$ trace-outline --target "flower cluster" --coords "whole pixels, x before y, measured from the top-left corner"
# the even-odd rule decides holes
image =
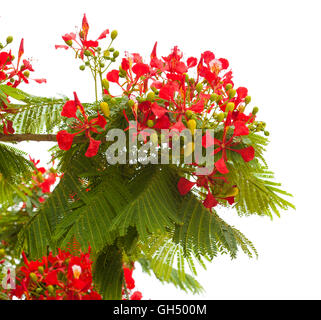
[[[123,297],[121,298],[124,300],[141,300],[142,298],[142,293],[139,291],[135,291],[133,292],[134,287],[135,289],[135,281],[132,276],[134,269],[134,267],[129,268],[125,267],[123,269],[124,273],[124,277],[126,285],[126,288],[124,285],[122,292]]]
[[[23,260],[24,264],[17,273],[16,279],[17,287],[8,293],[11,298],[15,296],[20,299],[33,300],[101,300],[101,296],[94,290],[92,282],[92,262],[90,258],[90,248],[88,253],[81,253],[78,255],[72,255],[69,251],[65,251],[58,249],[58,254],[54,256],[52,253],[36,261],[29,261],[23,252]]]
[[[193,136],[195,129],[201,129],[203,133],[203,147],[207,148],[214,145],[214,152],[216,156],[214,170],[206,175],[199,176],[195,173],[189,171],[189,175],[195,182],[182,177],[178,183],[178,189],[183,196],[190,191],[194,185],[204,190],[202,194],[204,207],[211,208],[215,206],[220,202],[232,204],[238,192],[237,186],[230,186],[226,176],[229,171],[227,163],[228,159],[227,150],[238,153],[245,162],[253,160],[255,156],[255,151],[252,145],[246,145],[244,137],[249,135],[251,130],[257,131],[258,126],[255,120],[258,108],[254,107],[251,113],[246,114],[245,110],[251,99],[246,88],[242,87],[235,89],[232,79],[232,71],[228,70],[229,62],[222,58],[217,59],[212,51],[206,51],[201,54],[200,58],[190,57],[184,62],[182,53],[176,46],[167,57],[158,58],[156,50],[157,44],[156,42],[151,54],[149,63],[144,63],[142,57],[137,53],[127,54],[118,70],[114,69],[107,74],[107,80],[119,86],[124,95],[128,97],[128,104],[132,110],[134,118],[137,122],[138,132],[151,127],[158,132],[162,129],[168,129],[172,132],[180,132],[188,128]],[[214,129],[218,138],[208,135],[205,129]],[[194,163],[194,167],[203,165]],[[194,149],[193,142],[190,149]],[[264,131],[265,123],[261,129]]]
[[[30,161],[33,163],[34,169],[31,179],[32,180],[22,184],[20,189],[24,193],[28,200],[29,201],[24,201],[21,209],[25,209],[31,211],[41,203],[43,203],[48,195],[51,191],[51,187],[55,184],[57,180],[60,176],[54,168],[54,166],[48,169],[39,166],[40,160],[33,159],[29,156]]]
[[[8,36],[6,40],[6,45],[2,45],[0,42],[0,84],[5,84],[12,87],[16,88],[22,83],[29,83],[30,72],[35,72],[31,64],[30,60],[24,59],[22,57],[24,53],[24,39],[21,40],[18,53],[18,57],[16,60],[10,49],[9,51],[3,51],[13,40],[13,36]],[[5,119],[5,113],[14,112],[12,109],[8,108],[9,100],[7,96],[2,94],[0,97],[0,116],[2,121],[4,134],[13,134],[14,132],[13,125],[11,120]],[[38,83],[42,83],[46,82],[46,79],[31,79]],[[17,60],[16,65],[13,61]]]
[[[69,119],[72,119],[73,121],[70,126],[71,133],[65,130],[62,130],[57,133],[57,138],[58,144],[60,149],[65,150],[69,150],[73,142],[75,136],[85,132],[85,136],[89,138],[89,145],[85,154],[87,157],[91,157],[97,154],[101,141],[93,139],[91,135],[93,133],[101,133],[104,129],[107,123],[106,118],[98,113],[96,118],[90,119],[88,117],[83,106],[80,102],[78,98],[76,93],[74,93],[74,100],[67,101],[62,110],[61,115]]]

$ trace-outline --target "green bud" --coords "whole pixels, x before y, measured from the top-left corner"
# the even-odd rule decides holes
[[[255,115],[258,113],[259,109],[258,107],[254,107],[252,111],[252,114]]]
[[[133,107],[135,103],[134,101],[130,99],[129,101],[128,99],[128,105],[129,107]]]
[[[90,66],[90,62],[88,61],[86,61],[85,64],[86,66]]]
[[[251,96],[246,96],[245,99],[245,103],[246,105],[250,103],[251,101]]]
[[[222,111],[222,113],[217,114],[216,118],[218,122],[222,122],[224,120],[225,116],[225,115]]]
[[[98,47],[96,48],[99,53],[102,49],[101,47],[100,47]]]
[[[102,82],[103,87],[107,90],[109,89],[109,81],[107,79],[103,79]]]
[[[113,30],[111,33],[111,39],[114,40],[118,35],[118,34],[117,30]]]
[[[226,90],[227,91],[228,91],[233,88],[233,86],[230,82],[229,84],[227,84],[225,88]]]
[[[113,53],[113,57],[116,58],[119,56],[119,51],[114,51]]]
[[[38,269],[38,270],[42,275],[44,271],[44,270],[43,266],[39,266]]]
[[[112,46],[110,49],[109,47],[109,51],[112,52],[115,50]]]
[[[234,98],[236,94],[236,90],[234,89],[230,89],[228,92],[229,98]]]
[[[48,292],[52,294],[53,292],[54,294],[54,287],[51,285],[50,284],[47,288]]]
[[[103,53],[103,54],[105,58],[109,57],[110,53],[110,50],[105,50]]]
[[[114,62],[117,60],[115,58],[111,58],[111,61]]]
[[[68,40],[64,42],[69,46],[72,46],[72,40]]]
[[[268,131],[264,131],[264,135],[267,136],[271,135],[270,134],[270,132]]]
[[[210,101],[213,102],[217,100],[218,95],[215,93],[210,96]]]
[[[113,99],[110,99],[110,103],[113,105],[117,103],[116,99],[115,98],[111,98]]]
[[[152,128],[154,125],[154,121],[152,120],[148,120],[147,122],[147,126],[150,128]]]
[[[36,274],[32,272],[32,273],[29,274],[30,278],[32,281],[37,282],[38,278]]]
[[[85,65],[82,65],[78,68],[82,71],[86,70],[85,69]]]
[[[203,84],[202,83],[198,83],[196,86],[196,88],[195,88],[198,93],[200,93],[201,92],[203,88]]]
[[[192,112],[194,111],[188,110],[187,110],[185,114],[188,119],[191,119],[194,113]]]
[[[149,92],[146,99],[148,100],[146,101],[154,101],[155,97],[155,93],[153,92]]]
[[[0,43],[0,50],[4,48],[2,47],[4,47],[2,43]]]
[[[7,44],[9,44],[13,42],[13,37],[12,36],[8,36],[6,40]]]
[[[42,288],[37,288],[36,291],[36,293],[40,294],[43,290]]]
[[[230,103],[227,103],[225,111],[227,112],[232,111],[234,110],[235,106],[236,105],[232,102],[228,102]]]
[[[100,63],[100,68],[104,68],[105,66],[105,64],[101,62]]]
[[[91,56],[92,54],[89,50],[85,50],[84,53],[85,56]]]
[[[30,72],[27,70],[25,71],[23,72],[25,73],[23,73],[25,77],[29,78],[28,77],[30,76]]]

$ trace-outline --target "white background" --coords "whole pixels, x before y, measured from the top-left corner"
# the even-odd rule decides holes
[[[87,13],[90,26],[90,38],[95,39],[105,28],[116,29],[120,32],[115,46],[123,56],[124,51],[139,52],[149,61],[149,55],[156,39],[159,45],[158,56],[167,55],[175,44],[184,51],[185,57],[196,56],[206,50],[212,50],[217,57],[227,58],[234,73],[235,86],[246,86],[254,104],[260,107],[259,119],[267,122],[271,142],[266,157],[277,178],[286,190],[294,194],[293,202],[298,209],[282,213],[282,218],[239,217],[232,211],[222,213],[222,217],[239,229],[254,243],[259,253],[259,260],[249,259],[243,255],[232,261],[226,256],[219,257],[204,271],[200,269],[198,279],[207,291],[202,296],[190,296],[169,285],[161,285],[157,280],[142,274],[138,267],[134,274],[137,286],[143,293],[145,299],[320,299],[321,275],[319,228],[321,222],[320,201],[320,116],[321,26],[319,1],[306,0],[300,1],[271,0],[267,1],[173,1],[88,1],[0,1],[0,37],[3,42],[9,33],[15,37],[14,47],[16,51],[21,37],[25,38],[25,56],[34,58],[35,77],[48,79],[48,85],[33,84],[21,88],[35,94],[56,96],[60,93],[70,96],[75,89],[82,101],[90,101],[93,97],[93,85],[87,73],[78,70],[79,63],[73,59],[71,51],[55,50],[54,44],[62,44],[61,35],[75,31],[75,26],[80,26],[83,13]],[[23,147],[34,157],[48,161],[47,145],[38,143],[23,143]]]

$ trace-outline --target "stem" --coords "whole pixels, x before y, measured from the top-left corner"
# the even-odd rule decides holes
[[[0,134],[0,141],[5,142],[17,142],[28,141],[49,142],[57,142],[56,134],[33,134],[28,133],[24,134],[14,134],[10,135]],[[84,136],[77,136],[75,137],[74,138],[73,143],[83,143],[87,141],[88,139]]]

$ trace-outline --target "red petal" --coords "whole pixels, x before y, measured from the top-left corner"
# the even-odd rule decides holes
[[[114,70],[110,71],[107,75],[107,80],[111,82],[118,83],[119,79],[119,71],[117,70]]]
[[[127,71],[129,69],[130,65],[128,59],[124,58],[122,60],[121,66],[123,70]]]
[[[234,136],[242,136],[247,135],[249,134],[249,130],[245,123],[242,121],[235,121],[233,124],[235,128],[234,131]]]
[[[177,186],[179,191],[181,195],[186,195],[192,188],[196,183],[194,182],[192,182],[184,178],[180,178],[180,179]]]
[[[218,203],[218,202],[212,194],[211,192],[208,192],[206,199],[203,201],[203,205],[207,208],[211,208],[217,205]]]
[[[190,107],[189,109],[196,113],[202,113],[204,109],[204,104],[203,100],[200,100],[200,101]]]
[[[98,47],[99,44],[98,41],[88,40],[90,41],[83,41],[83,45],[86,47]]]
[[[204,57],[204,62],[208,65],[210,61],[214,60],[215,58],[215,56],[213,52],[209,51],[205,51],[202,55],[203,59]]]
[[[61,113],[61,117],[62,116],[69,118],[76,118],[77,107],[75,101],[73,100],[68,100],[63,107],[63,109]]]
[[[166,114],[167,110],[164,108],[160,106],[155,102],[151,105],[151,109],[153,113],[154,113],[156,117],[160,118]]]
[[[243,99],[248,95],[248,91],[247,88],[243,87],[239,87],[236,91],[237,91],[238,98]]]
[[[159,96],[162,100],[163,99],[171,101],[173,100],[175,91],[175,87],[170,85],[166,85],[162,87],[159,92]]]
[[[228,170],[223,157],[222,158],[218,160],[215,164],[215,166],[220,173],[222,174],[226,174],[230,171]]]
[[[234,151],[240,154],[245,162],[248,162],[254,159],[255,153],[255,151],[253,147],[252,146],[238,150],[233,149],[233,151]]]
[[[98,141],[91,138],[90,141],[88,148],[85,154],[86,157],[91,157],[96,155],[99,149],[99,148],[101,141]]]
[[[18,60],[20,59],[24,52],[24,40],[22,37],[21,41],[18,54]]]
[[[57,49],[62,48],[67,50],[68,48],[69,50],[69,46],[63,45],[55,45],[55,49]]]
[[[84,39],[86,39],[88,34],[89,29],[89,25],[86,17],[86,15],[85,13],[82,21],[82,29],[84,33]]]
[[[97,125],[101,127],[103,129],[104,129],[107,123],[107,122],[104,116],[103,116],[99,114],[98,113],[97,120],[95,123],[95,125]]]
[[[141,300],[142,298],[142,293],[140,291],[136,291],[131,295],[130,300]]]
[[[33,79],[34,81],[40,84],[43,83],[47,83],[47,80],[43,78],[41,79]]]
[[[107,34],[109,34],[109,29],[105,29],[107,30],[103,31],[97,40],[100,40],[106,38]]]
[[[148,73],[149,73],[149,66],[146,64],[142,63],[138,63],[133,66],[132,70],[136,75],[138,78]]]
[[[169,119],[167,115],[164,115],[164,116],[158,119],[154,127],[152,128],[157,129],[169,129],[170,125],[170,123]]]
[[[229,67],[229,63],[227,59],[221,58],[218,60],[221,62],[222,66],[222,70],[224,70],[228,68]]]
[[[187,67],[190,68],[191,68],[197,65],[197,58],[193,57],[189,57],[187,60]]]
[[[172,127],[171,125],[171,130],[178,130],[180,132],[186,129],[185,125],[180,121],[176,122]]]
[[[68,150],[70,149],[73,142],[74,134],[71,134],[64,130],[57,132],[57,139],[58,145],[61,150]]]

